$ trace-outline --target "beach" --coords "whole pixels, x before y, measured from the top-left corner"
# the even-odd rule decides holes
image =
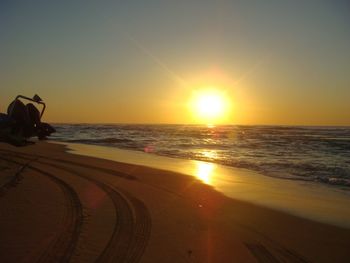
[[[162,169],[151,168],[143,165],[126,163],[68,153],[65,145],[43,142],[20,148],[1,143],[0,148],[1,161],[0,230],[0,250],[1,262],[259,262],[349,262],[350,229],[304,218],[282,211],[226,196],[198,178]]]
[[[58,262],[63,263],[281,263],[350,263],[350,60],[349,1],[88,1],[0,1],[0,29],[2,38],[0,116],[0,263]]]

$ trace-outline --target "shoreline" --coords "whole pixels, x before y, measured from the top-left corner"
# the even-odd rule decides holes
[[[0,210],[3,215],[0,219],[0,253],[4,262],[18,262],[24,259],[31,261],[39,258],[50,259],[64,259],[77,262],[93,262],[96,258],[103,262],[124,258],[119,262],[169,262],[253,262],[266,260],[281,262],[347,262],[349,254],[350,230],[305,219],[282,212],[227,197],[210,186],[193,177],[177,173],[136,165],[67,153],[63,145],[41,142],[35,145],[19,148],[4,144],[0,144],[1,159],[18,164],[29,165],[23,170],[21,182],[4,193],[0,200]]]
[[[74,143],[58,142],[58,144],[67,146],[67,152],[79,155],[105,159],[122,163],[134,164],[192,176],[206,184],[211,186],[217,191],[230,198],[246,201],[258,205],[266,207],[323,223],[330,224],[350,229],[350,192],[334,187],[310,181],[291,180],[263,175],[251,170],[225,166],[218,164],[195,160],[189,160],[167,157],[135,151],[115,148],[111,147]]]

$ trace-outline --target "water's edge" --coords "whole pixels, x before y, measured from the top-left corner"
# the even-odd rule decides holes
[[[315,181],[330,185],[335,185],[350,190],[350,127],[325,127],[243,126],[227,125],[213,127],[186,125],[118,125],[69,124],[71,125],[56,125],[57,133],[53,134],[52,138],[59,141],[97,145],[140,151],[162,156],[193,160],[201,160],[233,167],[244,168],[258,172],[265,175],[282,178],[306,181]]]
[[[118,149],[110,147],[71,143],[53,142],[68,146],[68,152],[75,154],[105,159],[125,163],[145,166],[158,169],[171,171],[193,176],[205,183],[211,185],[217,190],[230,198],[242,200],[313,220],[346,228],[350,228],[350,193],[339,188],[321,184],[316,182],[288,180],[265,176],[246,169],[230,167],[207,162],[165,157],[136,151]]]

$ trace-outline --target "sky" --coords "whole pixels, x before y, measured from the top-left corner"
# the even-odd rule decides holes
[[[87,0],[55,1],[5,1],[0,1],[0,111],[4,112],[11,101],[17,94],[29,96],[39,94],[47,104],[47,110],[44,117],[45,121],[59,123],[171,123],[185,124],[198,122],[189,105],[193,94],[203,89],[214,88],[223,93],[230,105],[222,122],[226,124],[307,125],[350,125],[350,2],[345,0],[334,1],[314,0],[304,1],[266,0],[169,1],[165,0],[153,1],[91,1]]]

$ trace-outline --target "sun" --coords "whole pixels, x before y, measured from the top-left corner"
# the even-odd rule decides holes
[[[221,122],[227,118],[229,105],[227,96],[222,92],[216,89],[205,89],[203,90],[199,90],[195,91],[193,96],[190,102],[190,109],[196,120],[194,121],[207,124],[213,124]]]

